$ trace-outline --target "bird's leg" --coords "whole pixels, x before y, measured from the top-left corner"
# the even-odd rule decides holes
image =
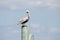
[[[21,25],[24,26],[24,24]]]

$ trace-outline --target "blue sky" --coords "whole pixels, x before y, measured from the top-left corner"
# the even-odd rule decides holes
[[[27,23],[30,27],[30,33],[34,35],[35,40],[60,40],[60,0],[0,0],[0,40],[21,40],[21,25],[15,25],[17,24],[19,19],[23,17],[25,17],[26,8],[29,8],[30,12],[30,17],[31,15],[30,21]]]

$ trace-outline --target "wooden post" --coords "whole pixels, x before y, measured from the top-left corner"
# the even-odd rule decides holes
[[[29,27],[26,25],[22,25],[21,30],[21,40],[29,40]]]

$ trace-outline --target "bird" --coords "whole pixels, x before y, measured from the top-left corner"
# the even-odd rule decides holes
[[[18,21],[20,22],[16,25],[23,24],[24,24],[28,22],[30,18],[29,13],[30,13],[29,10],[26,10],[26,15],[27,13],[26,17],[23,18]]]

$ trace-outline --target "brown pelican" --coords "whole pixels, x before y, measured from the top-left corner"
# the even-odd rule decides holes
[[[25,18],[20,19],[18,24],[16,25],[20,24],[24,24],[29,21],[30,17],[29,14],[29,10],[26,10],[27,15],[26,16]]]

